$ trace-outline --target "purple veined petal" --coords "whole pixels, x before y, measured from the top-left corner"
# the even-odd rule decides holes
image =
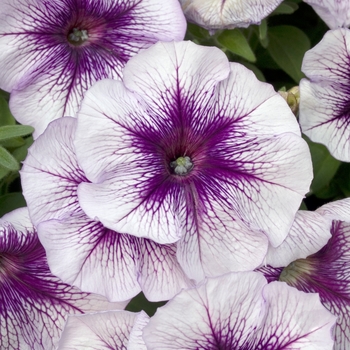
[[[237,27],[247,27],[252,24],[259,24],[261,20],[268,16],[283,0],[247,0],[243,1],[239,0],[180,0],[184,12],[187,19],[209,30],[224,29],[231,29]]]
[[[350,151],[349,142],[350,134],[348,126],[349,103],[348,102],[348,77],[349,71],[348,66],[348,62],[350,39],[350,31],[346,29],[340,29],[327,32],[320,43],[306,53],[303,62],[302,70],[310,80],[302,79],[300,83],[300,123],[302,130],[312,141],[321,143],[327,146],[333,156],[338,159],[344,161],[350,161]]]
[[[73,142],[73,136],[76,129],[76,119],[65,117],[59,122],[53,122],[51,127],[44,134],[39,137],[29,149],[28,154],[24,162],[21,172],[21,181],[23,189],[23,193],[27,203],[33,223],[37,225],[44,220],[60,219],[73,213],[81,211],[76,193],[78,184],[87,180],[82,170],[77,162]]]
[[[304,258],[319,251],[324,245],[326,245],[331,236],[330,231],[331,225],[331,221],[324,216],[317,212],[303,211],[298,211],[292,226],[285,241],[279,246],[275,248],[270,246],[266,257],[265,264],[274,267],[284,267],[293,261]]]
[[[105,228],[99,223],[88,219],[84,213],[79,213],[61,220],[51,220],[43,222],[38,225],[38,234],[47,254],[48,263],[52,272],[66,282],[79,288],[83,291],[97,293],[105,296],[111,301],[122,301],[130,299],[139,293],[141,289],[137,280],[139,273],[139,266],[137,250],[137,243],[134,237],[120,234]]]
[[[308,3],[328,26],[329,28],[334,29],[341,27],[348,27],[350,24],[350,5],[348,1],[340,0],[302,0],[307,3]]]
[[[213,97],[213,90],[218,83],[228,77],[230,70],[230,65],[225,55],[222,51],[214,47],[207,47],[196,45],[192,41],[172,43],[156,43],[151,50],[145,50],[129,60],[123,71],[123,81],[126,88],[141,96],[151,110],[152,116],[151,122],[156,128],[160,123],[169,122],[169,118],[174,119],[182,119],[183,127],[190,126],[190,120],[186,120],[186,114],[190,114],[191,119],[201,120],[203,115],[208,113],[206,109],[210,109],[214,102]]]
[[[270,266],[265,266],[258,269],[267,278],[269,282],[278,280],[286,282],[290,285],[302,291],[314,293],[319,293],[322,304],[334,315],[338,317],[337,323],[334,330],[335,338],[335,345],[334,350],[341,350],[350,348],[350,337],[349,333],[350,325],[350,255],[350,222],[340,221],[348,218],[347,208],[349,201],[346,199],[326,204],[317,210],[316,213],[322,215],[328,220],[333,220],[331,230],[331,237],[325,246],[316,253],[309,256],[305,259],[298,259],[284,268],[274,268]]]
[[[262,325],[256,332],[249,344],[248,349],[298,349],[309,350],[324,349],[332,350],[334,343],[332,335],[332,329],[337,318],[322,306],[319,296],[315,293],[310,294],[298,291],[297,289],[290,287],[285,283],[277,282],[272,282],[263,289],[263,295],[266,302],[266,315]]]
[[[210,279],[204,284],[195,289],[184,290],[162,307],[158,308],[156,313],[150,320],[143,333],[143,337],[148,348],[154,350],[177,349],[196,349],[200,348],[217,349],[241,349],[246,340],[258,325],[262,322],[265,311],[263,299],[261,294],[266,282],[262,275],[252,272],[229,274],[216,278]]]
[[[125,311],[110,311],[92,314],[88,314],[77,316],[69,316],[61,338],[59,344],[58,350],[102,350],[119,349],[131,350],[135,349],[146,350],[145,344],[142,339],[142,328],[147,324],[149,317],[142,311],[138,314]],[[135,347],[137,344],[138,348]]]
[[[345,198],[345,199],[332,202],[326,204],[317,209],[316,212],[317,212],[331,220],[350,222],[350,200],[349,198]]]
[[[0,87],[6,90],[12,91],[10,105],[13,114],[22,123],[35,126],[35,137],[42,133],[50,121],[66,115],[75,116],[84,93],[95,81],[105,78],[121,78],[121,71],[127,60],[140,50],[146,48],[160,40],[169,41],[183,39],[187,26],[179,3],[175,0],[166,0],[161,3],[155,0],[130,1],[120,0],[107,1],[77,0],[52,1],[49,5],[44,1],[7,0],[2,6],[0,13],[1,22],[0,29],[0,48],[5,48],[0,56],[0,63],[4,70],[0,75]]]
[[[215,277],[229,272],[250,271],[260,265],[264,259],[268,248],[268,240],[266,236],[260,232],[251,230],[233,216],[229,211],[225,211],[223,202],[218,201],[216,195],[209,193],[207,200],[207,206],[203,207],[198,210],[202,215],[201,224],[197,217],[199,213],[187,213],[187,217],[193,217],[194,221],[186,222],[187,227],[185,235],[178,243],[178,250],[177,254],[179,262],[186,272],[188,276],[197,281],[201,281],[204,276]],[[186,216],[182,219],[186,221]]]
[[[349,333],[350,325],[350,278],[350,224],[339,221],[333,221],[331,232],[332,236],[328,243],[321,250],[305,259],[297,260],[286,267],[282,272],[279,279],[286,282],[290,285],[307,292],[315,292],[319,293],[321,301],[326,308],[338,317],[337,323],[335,329],[335,350],[342,350],[350,347],[350,337]]]
[[[252,207],[257,200],[248,198],[251,192],[262,191],[262,188],[267,187],[262,196],[270,196],[271,184],[276,185],[272,190],[281,192],[278,196],[284,203],[277,203],[271,208],[287,208],[286,214],[278,213],[274,216],[268,206],[248,210],[237,207],[237,211],[245,213],[253,212],[254,219],[241,216],[242,221],[259,221],[256,226],[263,228],[275,245],[281,244],[292,223],[295,214],[305,193],[309,190],[312,174],[309,150],[306,143],[300,140],[300,131],[299,126],[290,110],[285,110],[285,101],[273,89],[270,85],[257,81],[253,73],[240,65],[230,64],[230,76],[224,80],[216,77],[217,71],[207,67],[208,63],[202,64],[202,57],[208,57],[205,51],[199,56],[198,71],[192,72],[194,68],[186,64],[187,55],[193,60],[194,54],[189,55],[195,44],[189,42],[176,44],[160,43],[132,58],[127,64],[124,71],[124,82],[127,88],[141,95],[152,108],[152,113],[157,113],[157,120],[181,118],[182,113],[192,116],[180,122],[195,129],[204,128],[202,124],[223,124],[222,118],[230,116],[234,122],[232,129],[226,124],[227,132],[231,132],[235,143],[233,148],[221,141],[224,137],[220,133],[213,143],[220,146],[220,154],[227,165],[229,157],[234,158],[236,162],[230,166],[238,173],[235,187],[239,189],[234,196],[242,196],[238,202],[247,202]],[[211,86],[201,78],[198,83],[194,75],[202,76],[204,69],[208,70],[206,78],[211,80],[212,84],[218,82],[216,96],[209,96],[211,101],[206,101],[203,95]],[[278,134],[283,134],[283,139],[278,144],[273,145]],[[217,101],[213,112],[209,106],[216,97]],[[293,133],[299,137],[287,136],[291,138],[287,141],[286,131]],[[251,186],[246,195],[240,187]],[[243,91],[247,91],[244,99],[239,98]],[[261,213],[261,220],[256,210],[269,211]],[[261,145],[271,145],[271,151]],[[254,185],[246,184],[245,180],[251,183],[257,181]],[[270,153],[276,162],[272,162]],[[296,162],[301,167],[295,168]],[[228,143],[232,144],[233,140],[229,139]],[[286,113],[280,113],[284,108]],[[170,70],[169,65],[175,66]],[[168,57],[169,51],[173,54]],[[192,78],[186,78],[190,74]],[[206,115],[205,121],[202,115]],[[218,167],[224,166],[218,163]],[[285,202],[287,195],[289,200]],[[265,137],[264,141],[259,139]],[[254,161],[261,158],[259,162]]]
[[[123,309],[127,303],[110,303],[104,298],[98,295],[84,293],[79,290],[64,283],[56,277],[52,275],[47,264],[44,247],[39,242],[34,226],[29,227],[29,216],[27,208],[22,208],[5,215],[0,221],[0,257],[1,261],[0,280],[1,285],[0,294],[1,305],[0,310],[1,321],[0,326],[0,348],[6,350],[29,349],[52,349],[56,347],[67,318],[69,314],[79,314],[119,308]],[[14,220],[15,226],[10,222]]]
[[[182,289],[188,288],[194,286],[194,282],[189,279],[180,265],[177,259],[177,249],[176,244],[168,245],[161,245],[147,239],[138,239],[139,247],[139,259],[140,261],[138,281],[144,294],[149,301],[169,300]]]
[[[104,80],[96,84],[86,95],[85,103],[80,110],[75,144],[78,160],[90,181],[99,181],[95,183],[81,183],[78,187],[79,203],[86,214],[92,218],[96,218],[109,228],[122,233],[126,233],[139,237],[149,238],[159,243],[165,244],[177,242],[182,234],[182,225],[175,214],[184,209],[184,199],[183,189],[175,183],[164,182],[161,159],[157,159],[147,150],[140,149],[133,139],[134,133],[131,129],[136,120],[132,114],[132,107],[137,108],[136,114],[140,116],[144,113],[138,105],[135,97],[123,87],[122,83],[110,80]],[[124,109],[116,110],[121,114],[120,118],[126,125],[121,124],[113,110],[120,105],[124,105]],[[89,135],[85,133],[85,127],[92,122],[94,126]],[[96,98],[100,99],[98,106],[90,106],[97,102]],[[94,142],[89,141],[90,136]],[[95,145],[91,149],[89,145]],[[115,205],[117,199],[118,205]]]
[[[89,219],[82,211],[78,202],[76,190],[81,181],[87,181],[83,172],[77,162],[72,140],[76,129],[76,119],[65,117],[51,123],[45,131],[35,142],[29,152],[21,173],[23,189],[32,217],[37,225],[39,237],[46,250],[48,262],[52,272],[64,281],[85,291],[101,294],[114,301],[126,300],[132,298],[142,289],[149,300],[156,301],[169,299],[182,289],[192,285],[176,259],[176,246],[162,246],[150,241],[112,231],[103,227],[101,223]]]
[[[332,349],[333,344],[331,329],[335,321],[335,317],[321,305],[318,295],[300,292],[284,283],[276,282],[267,285],[265,278],[260,274],[253,272],[225,274],[219,278],[208,279],[206,283],[194,289],[184,290],[167,303],[164,307],[160,307],[144,329],[143,337],[148,348],[153,350],[178,349],[240,349],[244,350],[259,349],[312,349]]]
[[[190,278],[204,274],[198,254],[186,258],[184,252],[198,251],[201,241],[201,232],[213,227],[218,228],[217,237],[225,237],[225,243],[239,241],[227,221],[242,221],[251,230],[268,236],[271,244],[276,247],[285,239],[304,194],[308,191],[312,176],[310,152],[306,144],[301,138],[295,118],[281,97],[268,86],[257,81],[249,71],[239,65],[224,63],[222,55],[215,49],[197,47],[194,43],[159,43],[132,58],[124,69],[124,83],[110,80],[99,81],[87,93],[79,113],[75,143],[78,160],[91,183],[79,184],[78,193],[80,205],[90,218],[99,220],[110,229],[154,240],[159,243],[172,243],[178,241],[187,232],[192,232],[184,240],[186,247],[180,245],[182,265],[194,265]],[[222,68],[229,67],[231,74],[224,83],[225,74],[213,68],[214,62]],[[222,275],[232,263],[230,258],[219,263]],[[214,58],[203,62],[203,55],[207,57],[211,49]],[[252,249],[265,239],[253,239]],[[278,117],[272,110],[276,107],[283,116]],[[263,245],[255,257],[260,261]],[[244,265],[254,268],[255,261]],[[210,242],[214,246],[212,238],[206,237]]]

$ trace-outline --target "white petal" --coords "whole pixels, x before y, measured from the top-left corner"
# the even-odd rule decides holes
[[[244,345],[245,340],[261,322],[265,311],[261,294],[266,282],[262,275],[252,272],[225,275],[214,279],[210,279],[199,288],[183,291],[163,307],[159,308],[156,313],[150,320],[149,324],[145,327],[143,336],[146,344],[151,350],[214,348],[237,349]]]
[[[318,294],[300,292],[296,289],[282,282],[272,282],[264,288],[263,294],[267,304],[266,308],[267,312],[263,325],[256,333],[252,348],[281,349],[293,349],[314,350],[318,349],[331,350],[334,343],[332,335],[332,329],[337,318],[334,316],[322,306]]]
[[[107,312],[103,312],[78,316],[71,316],[69,317],[59,344],[58,350],[92,350],[129,349],[129,339],[132,333],[135,338],[135,332],[134,328],[136,322],[140,332],[142,328],[146,324],[148,317],[142,312],[138,314],[125,311],[111,311]],[[141,335],[138,333],[136,339],[140,341],[140,350],[143,349],[142,344]],[[140,326],[140,315],[143,319]]]
[[[49,265],[52,272],[67,283],[79,287],[82,291],[97,293],[105,296],[112,301],[120,301],[127,300],[139,293],[141,289],[137,280],[139,267],[137,248],[137,243],[134,238],[104,228],[100,223],[91,221],[82,212],[59,221],[51,220],[39,224],[38,233],[41,241],[45,248]]]
[[[349,222],[350,224],[350,198],[345,198],[345,199],[332,202],[326,204],[322,206],[316,210],[317,212],[331,220],[335,220]]]
[[[346,0],[303,0],[307,3],[312,6],[315,11],[332,30],[338,27],[348,27],[350,24],[350,3]]]
[[[270,246],[266,258],[266,264],[275,267],[284,267],[296,260],[304,258],[319,251],[327,243],[331,236],[330,230],[331,226],[331,221],[318,212],[302,211],[298,211],[296,215],[295,219],[286,239],[281,245],[276,248]]]
[[[221,29],[239,27],[247,27],[252,24],[259,24],[261,20],[268,16],[283,0],[246,0],[242,1],[232,0],[180,0],[186,17],[192,22],[196,23],[207,29]]]
[[[39,138],[34,143],[29,149],[28,154],[21,171],[21,180],[23,189],[23,193],[27,202],[33,223],[37,225],[42,221],[53,219],[60,219],[72,213],[80,211],[80,209],[76,193],[78,184],[83,181],[87,181],[83,172],[77,163],[73,143],[73,137],[76,127],[76,120],[72,118],[63,118],[62,120],[53,122],[45,133]]]

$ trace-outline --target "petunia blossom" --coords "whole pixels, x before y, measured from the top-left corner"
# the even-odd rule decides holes
[[[303,60],[302,69],[308,79],[302,79],[300,83],[300,123],[302,130],[312,141],[321,143],[326,145],[332,155],[339,160],[349,162],[350,160],[350,130],[349,125],[350,107],[349,100],[350,82],[349,78],[350,30],[346,29],[335,29],[327,32],[320,43],[306,53]]]
[[[329,220],[331,227],[329,228],[331,236],[328,242],[321,249],[305,258],[300,258],[292,262],[285,267],[271,267],[268,260],[266,266],[259,269],[270,282],[278,280],[285,282],[294,287],[302,291],[314,293],[319,293],[322,304],[333,314],[338,317],[334,332],[335,336],[335,345],[334,350],[342,350],[350,348],[350,235],[350,200],[347,199],[327,204],[316,211],[316,214],[321,215],[324,219]],[[298,224],[299,234],[299,246],[294,248],[302,250],[306,248],[304,246],[310,243],[310,236],[307,232],[312,227],[319,232],[320,237],[324,236],[323,230],[317,222],[310,221],[303,226]],[[288,236],[286,241],[291,240]],[[312,241],[316,240],[312,237]]]
[[[276,350],[285,349],[321,350],[332,349],[334,343],[332,338],[331,331],[336,319],[332,314],[323,307],[317,294],[309,294],[298,291],[284,283],[276,282],[268,284],[265,278],[260,274],[253,272],[234,273],[211,279],[196,289],[184,290],[156,312],[144,329],[143,337],[148,348],[153,350],[184,349],[190,350],[203,349],[234,349],[247,350],[270,349]]]
[[[283,0],[202,0],[180,0],[181,5],[185,15],[188,20],[197,24],[209,30],[213,31],[217,29],[231,29],[237,27],[247,27],[252,24],[260,24],[261,20],[268,16]]]
[[[0,88],[11,92],[10,108],[17,120],[24,124],[32,125],[36,130],[34,136],[40,135],[51,120],[64,116],[75,116],[84,93],[95,81],[104,78],[120,78],[122,68],[128,59],[139,51],[159,41],[183,40],[186,28],[186,22],[178,0],[44,0],[6,0],[1,2],[0,13]]]
[[[350,23],[350,4],[348,0],[302,0],[307,3],[308,3],[328,26],[329,28],[334,29],[341,27],[349,27]]]
[[[78,187],[79,204],[91,219],[97,218],[108,228],[140,237],[147,237],[162,244],[178,242],[177,258],[189,277],[200,281],[204,275],[215,276],[231,271],[251,270],[262,262],[267,250],[268,239],[273,246],[281,244],[288,232],[302,198],[308,190],[312,175],[310,155],[306,143],[301,139],[299,127],[294,116],[281,96],[269,85],[258,81],[252,72],[239,64],[229,63],[225,55],[219,49],[199,46],[189,42],[159,43],[132,58],[123,71],[123,81],[104,80],[95,84],[87,93],[79,113],[75,143],[78,161],[90,182],[83,182]]]
[[[0,346],[1,350],[42,350],[55,349],[69,314],[75,315],[83,313],[125,308],[126,303],[110,303],[104,298],[98,295],[83,293],[79,290],[64,283],[51,273],[47,264],[44,248],[40,243],[35,229],[30,221],[27,208],[22,208],[5,215],[0,221]]]
[[[176,244],[162,245],[150,240],[119,233],[105,228],[102,224],[87,217],[80,207],[77,196],[77,186],[88,179],[77,162],[73,142],[77,119],[65,117],[52,122],[43,134],[39,136],[31,148],[22,168],[21,177],[23,190],[33,222],[37,227],[39,237],[46,251],[48,261],[51,271],[65,282],[78,287],[83,291],[99,293],[114,301],[120,301],[130,299],[142,290],[149,300],[157,301],[170,299],[183,288],[188,287],[193,284],[186,276],[176,258]]]
[[[58,350],[109,350],[113,349],[138,350],[146,350],[146,346],[142,338],[142,333],[143,329],[150,319],[142,310],[139,314],[126,311],[109,311],[91,314],[69,316],[61,338],[59,343]]]

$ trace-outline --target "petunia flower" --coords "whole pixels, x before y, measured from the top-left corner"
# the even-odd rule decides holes
[[[350,108],[348,95],[350,90],[349,70],[350,38],[350,31],[347,29],[338,29],[327,32],[321,42],[305,54],[302,66],[302,70],[309,79],[302,79],[300,83],[300,123],[302,130],[312,141],[321,143],[326,145],[332,155],[339,160],[349,162],[350,160],[350,133],[349,122]]]
[[[328,26],[329,28],[334,29],[341,27],[349,27],[350,23],[350,4],[348,0],[303,0],[304,2],[309,4],[314,10]]]
[[[253,272],[234,273],[211,279],[196,289],[184,290],[156,312],[144,329],[143,336],[147,347],[153,350],[184,349],[190,350],[201,349],[238,349],[242,350],[273,349],[331,350],[333,346],[331,330],[335,322],[335,317],[323,307],[317,294],[307,294],[290,287],[286,283],[275,282],[268,284],[265,278],[260,274]]]
[[[328,242],[321,249],[305,258],[299,258],[287,265],[279,265],[287,267],[272,267],[271,261],[267,260],[267,266],[263,267],[259,269],[270,282],[278,280],[285,282],[294,287],[302,291],[314,293],[319,293],[322,304],[333,314],[338,317],[335,329],[335,346],[334,350],[342,350],[350,348],[350,200],[346,199],[339,201],[330,203],[318,209],[315,213],[323,217],[323,220],[328,220],[331,224],[330,230],[331,236]],[[316,236],[312,237],[307,233],[312,226],[315,232],[319,231],[320,237],[324,237],[323,230],[316,221],[310,221],[303,226],[298,224],[299,234],[299,246],[294,248],[302,250],[312,241],[316,241]],[[286,240],[290,242],[292,239],[288,236]]]
[[[109,311],[91,314],[69,316],[61,338],[59,343],[58,350],[109,350],[113,349],[138,350],[146,350],[145,344],[142,338],[142,333],[143,329],[150,319],[142,310],[139,314],[126,311]]]
[[[103,80],[94,85],[87,93],[79,113],[75,143],[78,161],[90,182],[83,182],[78,187],[79,204],[91,219],[98,218],[107,228],[139,237],[147,237],[162,244],[178,242],[177,258],[190,278],[199,280],[206,276],[215,276],[231,271],[250,270],[261,263],[266,253],[268,241],[274,246],[281,244],[289,230],[302,198],[308,190],[312,175],[309,151],[301,136],[294,116],[281,96],[269,85],[258,81],[252,72],[238,64],[230,64],[223,52],[215,48],[202,47],[189,42],[159,43],[132,58],[123,71],[123,81]]]
[[[24,195],[27,201],[31,217],[38,230],[39,237],[46,251],[48,261],[51,271],[65,282],[78,287],[83,291],[99,293],[114,301],[120,301],[130,299],[142,290],[148,299],[152,301],[168,300],[183,288],[192,286],[192,282],[186,277],[176,258],[176,245],[161,245],[150,240],[123,234],[107,229],[100,222],[89,219],[80,207],[76,191],[79,184],[87,180],[76,159],[73,141],[77,119],[65,117],[52,122],[43,134],[38,138],[30,149],[21,172],[21,177]]]
[[[185,15],[188,20],[197,24],[209,30],[213,31],[219,29],[231,29],[237,27],[247,27],[252,24],[260,24],[261,20],[268,16],[283,0],[198,0],[180,0],[181,5]]]
[[[186,28],[186,22],[179,4],[177,0],[83,0],[53,0],[49,2],[44,0],[6,0],[1,2],[0,15],[0,88],[11,92],[10,108],[17,120],[24,124],[32,125],[36,130],[34,136],[40,135],[51,120],[64,116],[74,116],[82,99],[84,92],[96,81],[103,78],[120,78],[122,68],[128,59],[139,51],[159,41],[183,40]]]
[[[55,349],[69,314],[76,315],[88,312],[125,308],[126,303],[110,303],[104,298],[98,295],[83,293],[79,290],[64,283],[51,273],[47,264],[44,247],[40,244],[36,231],[30,221],[27,208],[22,208],[5,215],[0,221],[0,346],[1,350],[42,350]]]

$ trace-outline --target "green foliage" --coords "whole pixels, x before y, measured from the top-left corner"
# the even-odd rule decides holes
[[[221,33],[217,38],[218,43],[225,49],[226,49],[237,55],[242,57],[251,62],[255,62],[256,58],[254,52],[253,52],[247,39],[238,28],[233,30],[226,30]]]
[[[297,28],[292,26],[278,26],[269,28],[269,33],[268,31],[269,39],[268,52],[281,69],[294,79],[295,82],[299,83],[300,79],[304,77],[303,73],[301,71],[301,65],[305,52],[311,48],[311,44],[309,39],[304,32]]]
[[[143,309],[150,317],[154,315],[158,307],[160,307],[166,304],[166,302],[152,302],[148,301],[142,292],[132,299],[126,307],[125,310],[135,312],[139,312]]]
[[[312,158],[313,166],[314,178],[311,185],[311,192],[317,196],[318,194],[322,192],[329,187],[331,181],[337,172],[338,168],[340,167],[341,163],[340,161],[331,156],[327,148],[323,144],[314,143],[309,140],[307,140],[310,150]]]

